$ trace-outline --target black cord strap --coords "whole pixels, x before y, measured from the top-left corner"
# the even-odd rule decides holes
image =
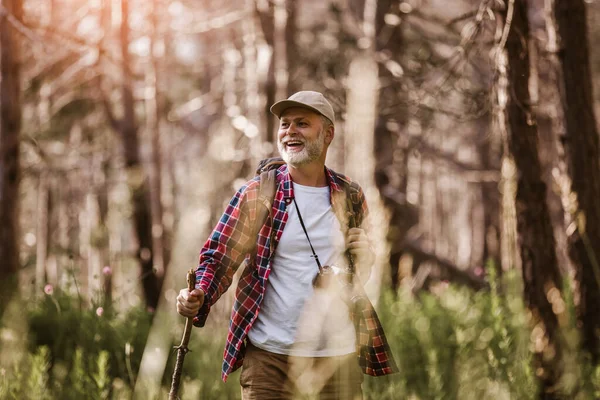
[[[293,200],[297,211],[300,223],[305,234],[317,265],[320,272],[322,272],[323,269],[320,263],[318,256],[315,251],[313,247],[307,232],[307,230],[305,226],[298,206],[296,201],[294,197]]]

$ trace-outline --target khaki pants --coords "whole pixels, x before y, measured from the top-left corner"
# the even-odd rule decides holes
[[[358,365],[356,353],[337,357],[294,357],[276,354],[260,349],[248,343],[240,378],[243,400],[277,400],[300,399],[339,400],[363,400],[362,389],[363,374]]]

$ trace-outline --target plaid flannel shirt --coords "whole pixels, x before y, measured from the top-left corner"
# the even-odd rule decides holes
[[[238,282],[224,353],[222,369],[222,380],[226,381],[228,375],[242,365],[245,352],[245,339],[259,312],[264,296],[267,281],[269,277],[272,258],[286,223],[288,216],[286,209],[294,197],[292,183],[286,164],[277,169],[276,177],[278,185],[272,207],[272,215],[259,231],[258,238],[251,237],[252,227],[257,208],[248,205],[255,204],[259,191],[259,177],[255,177],[240,188],[231,200],[220,220],[204,245],[200,254],[199,265],[196,271],[196,288],[202,289],[205,294],[204,303],[194,320],[194,326],[203,327],[211,307],[229,287],[236,269],[246,261],[246,267]],[[376,376],[397,372],[397,368],[378,317],[371,303],[367,299],[363,308],[352,316],[357,328],[357,351],[359,364],[365,374]],[[346,177],[326,168],[326,175],[330,189],[332,205],[343,229],[349,229],[344,219],[348,214],[344,207],[346,196],[344,185],[352,182]],[[368,211],[363,192],[357,184],[351,183],[357,190],[352,202],[361,206],[363,215]],[[254,260],[249,259],[256,243],[256,256]]]

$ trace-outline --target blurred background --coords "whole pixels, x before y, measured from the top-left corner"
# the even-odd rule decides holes
[[[366,290],[378,309],[402,373],[387,378],[364,378],[365,399],[600,399],[600,181],[598,122],[600,99],[600,1],[594,0],[178,0],[1,0],[0,9],[0,399],[89,399],[166,398],[184,321],[175,313],[175,299],[188,269],[196,267],[199,250],[236,189],[253,175],[259,160],[276,155],[277,119],[267,112],[271,104],[299,90],[321,90],[336,110],[336,136],[328,155],[328,166],[357,180],[365,190],[370,207],[377,261]],[[183,374],[181,399],[240,399],[238,375],[220,382],[221,360],[232,299],[233,289],[213,308],[206,327],[193,332]]]

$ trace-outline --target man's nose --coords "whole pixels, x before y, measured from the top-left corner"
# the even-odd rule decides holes
[[[296,125],[292,123],[291,122],[285,131],[287,135],[291,136],[296,134]]]

